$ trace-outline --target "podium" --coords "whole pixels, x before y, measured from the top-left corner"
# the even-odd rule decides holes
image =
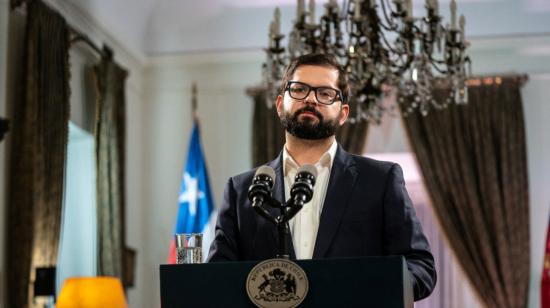
[[[413,308],[413,295],[410,275],[403,256],[388,256],[386,257],[374,257],[302,260],[294,260],[305,272],[309,281],[309,292],[299,307],[364,307]],[[161,308],[195,307],[255,307],[247,295],[246,286],[246,280],[251,269],[261,261],[248,261],[244,262],[223,262],[198,264],[160,265]]]

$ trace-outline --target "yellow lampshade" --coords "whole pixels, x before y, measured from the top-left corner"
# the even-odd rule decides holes
[[[102,308],[106,307],[115,308],[127,308],[127,304],[124,295],[121,283],[117,278],[111,277],[74,277],[66,279],[60,293],[56,307],[59,308]]]

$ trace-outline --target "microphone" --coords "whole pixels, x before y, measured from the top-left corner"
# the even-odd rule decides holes
[[[299,168],[295,177],[295,181],[291,188],[290,193],[290,198],[287,204],[288,209],[284,216],[287,221],[291,219],[294,216],[300,211],[304,204],[308,203],[313,197],[313,187],[314,187],[317,175],[317,170],[315,166],[311,165],[304,165]]]
[[[271,221],[274,221],[274,219],[269,213],[262,205],[267,202],[267,203],[271,203],[271,192],[273,188],[276,176],[273,168],[268,166],[262,166],[258,168],[253,178],[252,184],[249,188],[248,193],[248,199],[252,202],[252,206],[256,212],[265,218]]]

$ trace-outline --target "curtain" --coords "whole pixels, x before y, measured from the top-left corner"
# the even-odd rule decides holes
[[[96,132],[97,187],[98,245],[98,275],[104,275],[118,277],[126,286],[125,275],[125,230],[125,143],[126,138],[125,125],[125,83],[128,73],[114,62],[110,56],[104,56],[99,64],[94,67],[94,75],[97,89]]]
[[[13,122],[10,170],[10,179],[7,228],[7,278],[10,289],[8,293],[8,307],[27,307],[32,306],[33,291],[31,287],[37,267],[55,266],[57,257],[62,208],[65,164],[68,133],[69,101],[69,78],[68,65],[69,31],[65,20],[57,13],[39,1],[28,2],[25,47],[25,77],[21,100],[13,104]]]
[[[455,254],[469,280],[483,302],[489,307],[523,307],[527,306],[530,267],[529,206],[525,132],[520,90],[522,78],[502,77],[477,79],[470,82],[469,91],[469,103],[465,105],[451,105],[448,109],[431,112],[425,117],[415,113],[403,118],[411,146],[415,153],[437,216]],[[446,92],[442,90],[434,94],[438,100],[444,99]]]
[[[266,103],[266,90],[260,87],[247,90],[248,95],[253,99],[254,105],[252,124],[252,158],[254,167],[262,165],[276,158],[276,157],[282,149],[285,142],[285,137],[284,130],[280,123],[275,106],[269,107]]]
[[[254,109],[252,123],[252,154],[253,166],[259,166],[274,159],[283,148],[285,141],[285,134],[276,111],[275,106],[269,107],[266,103],[266,89],[259,87],[247,89],[247,93],[252,99],[254,103]],[[351,123],[349,117],[348,120],[337,132],[336,139],[346,151],[355,154],[362,155],[366,143],[366,139],[368,124],[364,122],[358,123]],[[352,117],[355,111],[355,104],[351,103],[350,117]]]

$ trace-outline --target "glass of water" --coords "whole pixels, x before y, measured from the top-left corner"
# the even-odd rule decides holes
[[[176,264],[195,264],[202,263],[202,241],[203,233],[191,233],[189,234],[175,234],[176,250]]]

